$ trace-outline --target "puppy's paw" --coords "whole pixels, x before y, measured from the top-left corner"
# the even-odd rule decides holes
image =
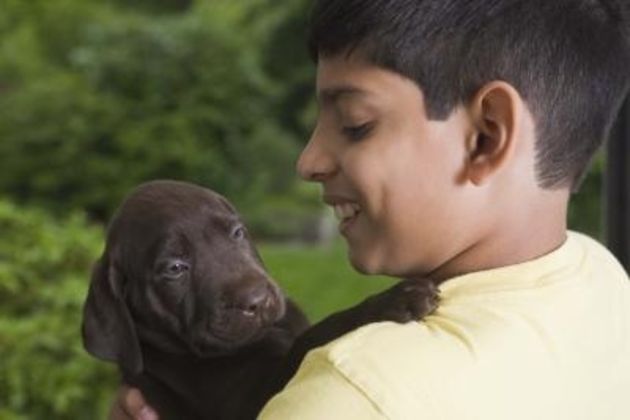
[[[439,301],[439,292],[436,286],[428,279],[420,280],[403,280],[389,289],[379,294],[366,299],[361,305],[362,305],[369,322],[390,321],[404,323],[415,320],[419,320],[430,314],[437,308]]]

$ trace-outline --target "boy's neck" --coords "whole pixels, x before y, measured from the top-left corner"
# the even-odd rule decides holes
[[[528,205],[516,204],[510,209],[503,213],[502,217],[487,230],[486,234],[471,245],[432,272],[428,276],[439,283],[454,277],[474,272],[509,266],[530,261],[548,254],[562,246],[566,240],[567,234],[567,211],[569,192],[550,192],[546,200],[542,200],[536,205]]]

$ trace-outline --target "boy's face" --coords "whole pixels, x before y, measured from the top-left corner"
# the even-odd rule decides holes
[[[340,231],[348,242],[350,260],[358,271],[399,276],[424,275],[444,265],[470,246],[475,233],[469,190],[462,180],[466,159],[466,134],[469,129],[465,112],[458,108],[444,121],[427,120],[421,89],[409,79],[366,63],[355,56],[348,58],[343,55],[320,59],[317,70],[317,92],[319,115],[312,137],[300,157],[297,168],[303,179],[322,183],[325,202],[334,207],[340,222]]]

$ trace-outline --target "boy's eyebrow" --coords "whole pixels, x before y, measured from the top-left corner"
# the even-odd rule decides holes
[[[351,85],[341,85],[320,90],[317,95],[319,102],[323,104],[331,104],[337,102],[339,98],[345,95],[360,95],[362,96],[368,93],[366,91]]]

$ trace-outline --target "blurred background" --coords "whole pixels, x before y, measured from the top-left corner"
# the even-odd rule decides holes
[[[297,181],[293,165],[314,121],[313,84],[314,69],[303,44],[310,0],[0,0],[0,419],[103,419],[118,381],[114,367],[86,356],[80,341],[79,326],[91,266],[102,250],[104,226],[114,209],[133,186],[148,179],[169,178],[191,181],[216,189],[236,204],[246,221],[272,274],[315,321],[391,284],[390,279],[359,276],[346,262],[344,245],[336,237],[335,223],[320,204],[318,188]],[[601,238],[601,188],[604,157],[599,156],[569,212],[571,227]]]

